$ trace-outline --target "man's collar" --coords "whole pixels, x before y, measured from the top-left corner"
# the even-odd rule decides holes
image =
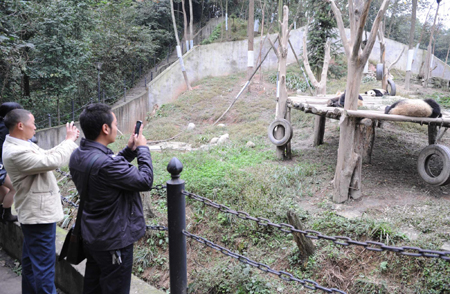
[[[9,142],[24,146],[28,146],[27,147],[35,145],[35,144],[29,141],[23,140],[12,136],[8,134],[6,137],[5,141],[9,141]]]
[[[95,141],[84,138],[82,138],[80,143],[80,147],[81,149],[90,148],[95,148],[107,154],[113,154],[112,150],[102,144]]]

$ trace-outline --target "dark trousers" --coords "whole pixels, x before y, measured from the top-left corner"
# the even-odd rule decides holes
[[[133,244],[132,244],[124,248],[120,249],[121,253],[122,264],[112,264],[112,254],[108,251],[98,251],[90,250],[85,244],[85,251],[87,258],[84,282],[83,294],[129,294],[130,290],[131,279],[133,260]]]
[[[55,273],[55,247],[56,223],[49,224],[41,224],[31,225],[21,224],[22,231],[24,236],[22,255],[22,294],[56,294],[56,288],[54,283]]]

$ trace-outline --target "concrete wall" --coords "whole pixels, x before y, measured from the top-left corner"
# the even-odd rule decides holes
[[[132,133],[136,120],[145,120],[146,114],[151,111],[155,104],[161,105],[169,103],[185,91],[186,87],[179,61],[170,66],[147,85],[146,90],[143,86],[140,93],[132,97],[127,97],[127,102],[119,101],[113,108],[118,120],[119,129],[124,133]],[[209,76],[224,76],[240,72],[245,72],[247,68],[247,40],[196,46],[183,56],[185,66],[190,83],[203,79]],[[405,49],[400,59],[393,67],[405,71],[407,59],[407,46],[395,41],[386,39],[386,60],[388,65],[395,61],[400,53]],[[37,135],[39,146],[46,149],[53,147],[65,138],[65,129],[60,127],[39,130]],[[298,56],[302,56],[302,41],[304,30],[300,28],[291,32],[290,40]],[[434,57],[436,68],[431,75],[450,80],[450,67]],[[278,61],[276,55],[271,51],[261,67],[265,69],[276,69]],[[419,49],[416,60],[412,66],[413,73],[418,73],[427,52]],[[376,62],[380,60],[380,52],[379,43],[377,40],[369,59]],[[260,51],[260,37],[254,39],[255,65]],[[288,63],[296,62],[293,54],[289,49],[288,58]],[[271,45],[266,41],[262,49],[263,57]],[[271,40],[275,40],[276,34],[270,36]],[[349,29],[347,33],[349,37]]]

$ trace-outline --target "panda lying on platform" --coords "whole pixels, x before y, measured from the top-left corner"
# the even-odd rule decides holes
[[[328,100],[327,105],[327,106],[332,107],[344,107],[345,103],[345,97],[346,93],[344,90],[344,93],[338,97]],[[363,104],[363,99],[360,94],[358,98],[358,106],[362,106]],[[337,94],[339,95],[339,91]]]
[[[385,110],[385,114],[389,114],[409,116],[416,117],[428,117],[433,118],[442,117],[440,105],[433,99],[427,99],[423,100],[419,99],[404,99],[396,102],[390,106],[386,106]]]
[[[383,89],[371,89],[373,90],[366,91],[365,94],[368,95],[372,96],[381,97],[385,95],[389,95],[388,91]]]

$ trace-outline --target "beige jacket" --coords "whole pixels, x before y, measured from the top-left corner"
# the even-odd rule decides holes
[[[52,171],[60,166],[68,164],[71,154],[78,146],[72,141],[66,140],[57,146],[49,150],[40,149],[36,144],[9,136],[7,134],[3,147],[3,163],[11,179],[13,185],[16,190],[14,198],[15,208],[18,214],[18,221],[23,224],[43,224],[56,222],[63,219],[63,212],[59,190],[56,179]]]

